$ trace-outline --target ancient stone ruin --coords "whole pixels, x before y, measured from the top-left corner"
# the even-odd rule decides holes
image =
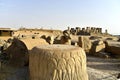
[[[0,37],[0,80],[4,78],[6,80],[6,79],[11,80],[15,79],[16,80],[23,80],[21,79],[28,80],[102,80],[104,75],[104,78],[106,78],[106,75],[108,76],[108,74],[113,76],[114,71],[117,75],[119,70],[120,72],[119,64],[118,64],[120,56],[120,37],[117,37],[109,34],[107,30],[105,30],[105,33],[102,32],[102,28],[93,27],[79,28],[81,27],[72,28],[68,27],[68,29],[63,31],[57,30],[53,30],[33,29],[22,29],[14,31],[14,35],[10,36]],[[116,80],[116,76],[115,76],[111,78],[110,77],[105,80]],[[101,75],[99,71],[99,70],[104,71]],[[105,72],[109,72],[106,74],[104,74]],[[10,69],[10,72],[6,72],[9,71]]]
[[[81,28],[80,27],[72,28],[68,27],[67,31],[71,32],[70,33],[70,34],[77,35],[86,35],[99,34],[103,34],[102,29],[102,28],[91,27]],[[105,30],[105,34],[108,34],[107,30]]]
[[[6,55],[7,53],[8,59],[9,57],[8,64],[9,64],[16,67],[20,67],[24,66],[28,64],[28,50],[26,46],[23,42],[16,38],[14,38],[12,43],[5,51]]]
[[[88,77],[86,69],[86,56],[84,50],[82,48],[66,45],[43,45],[45,46],[40,46],[34,47],[30,53],[29,58],[30,62],[29,60],[30,77],[31,80],[88,80]]]

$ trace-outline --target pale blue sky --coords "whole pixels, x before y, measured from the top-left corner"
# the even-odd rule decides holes
[[[0,0],[0,27],[8,27],[15,28],[23,26],[29,28],[27,27],[33,28],[33,27],[37,28],[44,27],[42,28],[62,29],[66,29],[68,26],[73,27],[79,26],[80,27],[93,26],[97,27],[101,27],[105,29],[108,29],[109,32],[115,34],[120,34],[120,0]]]

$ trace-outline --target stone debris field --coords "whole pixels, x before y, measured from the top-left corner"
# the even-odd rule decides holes
[[[67,27],[69,28],[63,31],[59,30],[39,29],[33,29],[21,28],[17,30],[12,30],[8,28],[0,28],[0,80],[116,80],[120,79],[120,36],[116,36],[111,34],[110,35],[107,29],[104,33],[102,28],[91,27],[81,28],[79,27],[73,28]]]

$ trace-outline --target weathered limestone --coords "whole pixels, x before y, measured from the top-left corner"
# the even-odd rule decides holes
[[[70,37],[62,36],[61,37],[61,44],[66,44],[71,45],[71,38]]]
[[[90,39],[86,36],[80,36],[79,38],[78,45],[84,49],[85,51],[89,53],[90,48],[91,50],[91,44],[92,46]]]
[[[113,38],[106,38],[106,40],[113,40]]]
[[[60,35],[56,37],[55,36],[54,43],[55,44],[61,44],[61,35]]]
[[[77,35],[80,31],[80,27],[76,27],[76,33]]]
[[[85,32],[85,28],[82,28],[82,31]]]
[[[78,42],[74,41],[71,41],[71,45],[78,46]]]
[[[70,29],[70,26],[67,30],[69,31],[69,28],[70,30],[70,34],[77,35],[93,35],[91,34],[95,35],[96,34],[103,35],[102,32],[102,28],[97,27],[99,28],[94,27],[90,27],[82,28],[79,27],[73,28]]]
[[[88,39],[93,40],[101,40],[102,38],[103,37],[95,36],[90,36],[90,38]]]
[[[120,42],[120,38],[116,41]]]
[[[105,33],[106,34],[108,34],[108,30],[106,28]]]
[[[63,44],[67,44],[71,45],[71,41],[70,32],[66,30],[64,31],[63,32],[63,36],[61,36],[61,38],[60,43]]]
[[[95,32],[94,31],[94,27],[91,27],[91,33]]]
[[[14,38],[12,44],[7,48],[5,52],[8,56],[9,60],[9,64],[16,67],[21,67],[27,64],[28,64],[28,50],[26,46],[23,42],[18,39]]]
[[[94,41],[92,42],[92,46],[90,52],[92,54],[98,55],[97,54],[97,53],[102,52],[104,52],[105,48],[105,43],[101,40],[96,40],[98,41]]]
[[[32,37],[31,35],[32,39],[37,39],[41,38],[37,35],[32,35]]]
[[[70,27],[68,27],[68,31],[70,31]]]
[[[11,41],[10,43],[9,38],[8,40],[4,40],[0,39],[0,47],[1,53],[4,49],[5,50],[11,45]]]
[[[78,45],[82,48],[84,48],[84,43],[83,36],[82,36],[80,37],[79,38]]]
[[[76,35],[77,34],[77,30],[73,28],[71,28],[70,32],[71,34]]]
[[[31,80],[88,80],[88,77],[86,69],[86,57],[85,53],[82,48],[68,45],[43,45],[45,46],[40,46],[34,47],[30,53],[29,60],[30,77]]]
[[[4,40],[0,39],[0,45],[2,45],[6,42]]]
[[[98,28],[98,33],[102,33],[102,28]]]
[[[53,44],[54,40],[54,37],[52,36],[48,36],[46,40],[49,44]]]
[[[91,32],[90,31],[90,27],[87,27],[86,30],[87,33]]]
[[[64,36],[70,36],[70,31],[66,30],[64,30],[63,33]]]
[[[43,35],[40,37],[46,40],[47,36],[45,35]]]
[[[112,56],[118,55],[120,58],[120,43],[115,41],[106,41],[105,44],[106,42],[106,46],[105,51],[110,53],[114,55]]]
[[[33,47],[40,45],[48,45],[48,44],[45,39],[40,38],[42,39],[34,39],[28,38],[26,39],[21,39],[21,41],[23,41],[27,47],[29,49],[27,50],[31,50]]]
[[[106,40],[117,41],[118,41],[118,38],[116,37],[109,37],[107,38],[106,39]]]

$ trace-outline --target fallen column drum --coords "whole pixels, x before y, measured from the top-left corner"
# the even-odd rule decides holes
[[[84,50],[82,48],[69,45],[40,45],[42,46],[37,46],[32,49],[29,56],[29,64],[30,76],[30,80],[88,80],[88,77],[86,67],[86,56]]]

